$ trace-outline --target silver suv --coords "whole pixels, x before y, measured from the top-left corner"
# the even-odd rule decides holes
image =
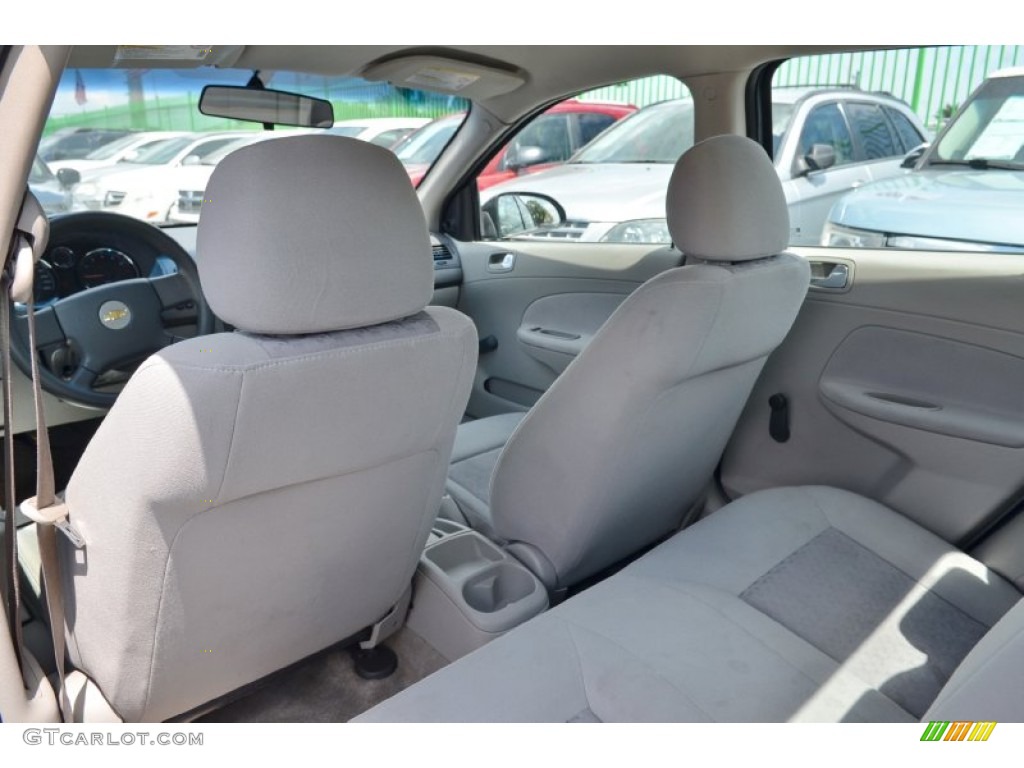
[[[488,218],[505,218],[501,211],[509,206],[487,205],[503,193],[533,193],[553,198],[565,211],[564,220],[557,225],[523,229],[521,225],[502,226],[502,221],[494,221],[501,236],[569,239],[583,242],[670,243],[665,220],[665,193],[674,162],[693,142],[693,102],[684,98],[651,105],[610,127],[563,165],[492,187],[480,195]],[[774,163],[784,187],[791,218],[791,244],[816,245],[833,202],[854,187],[898,174],[903,156],[926,141],[927,131],[907,104],[889,95],[850,88],[782,88],[772,90]]]
[[[835,246],[967,251],[1019,252],[1024,249],[1024,218],[1020,214],[1024,200],[1024,68],[994,72],[978,88],[932,146],[917,157],[908,157],[907,164],[914,168],[910,173],[855,190],[840,200],[833,209],[822,237],[822,244]]]

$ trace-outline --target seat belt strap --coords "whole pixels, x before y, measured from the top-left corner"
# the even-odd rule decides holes
[[[20,509],[23,514],[37,523],[37,533],[43,573],[43,581],[59,682],[58,699],[62,720],[67,722],[72,715],[65,684],[65,620],[56,527],[69,530],[67,506],[56,495],[51,453],[45,419],[40,382],[33,297],[33,281],[35,264],[45,248],[48,234],[48,223],[40,205],[31,194],[27,194],[19,219],[17,237],[19,241],[9,299],[23,303],[27,308],[32,380],[36,421],[37,465],[35,496],[22,502]]]
[[[3,417],[4,421],[3,450],[4,509],[5,591],[7,619],[10,628],[15,655],[19,668],[23,670],[23,642],[21,620],[21,607],[15,511],[15,476],[13,435],[12,431],[13,419],[10,343],[10,276],[6,264],[0,275],[0,373],[2,380]],[[14,238],[12,245],[18,241]]]

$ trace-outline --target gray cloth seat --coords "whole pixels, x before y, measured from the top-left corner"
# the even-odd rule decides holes
[[[671,538],[618,573],[386,701],[359,719],[367,721],[913,721],[921,719],[1019,720],[1024,714],[1024,606],[1016,589],[987,568],[900,515],[852,493],[821,487],[766,490],[743,498]]]
[[[422,208],[394,154],[367,143],[339,137],[301,136],[256,143],[225,157],[211,176],[198,232],[197,261],[205,295],[216,314],[239,330],[176,343],[147,360],[134,374],[85,451],[66,490],[71,523],[86,541],[85,550],[63,549],[70,660],[95,683],[117,715],[127,721],[158,721],[188,711],[360,632],[402,604],[440,503],[456,427],[466,404],[476,363],[476,332],[470,319],[449,308],[426,307],[433,293],[431,248]],[[400,607],[392,631],[405,619]]]
[[[743,137],[723,134],[699,143],[678,159],[666,197],[667,222],[676,246],[687,255],[689,265],[664,272],[639,287],[615,311],[591,341],[526,415],[499,416],[461,426],[448,490],[473,525],[507,547],[553,591],[573,586],[677,529],[706,486],[766,358],[787,334],[806,294],[810,274],[806,260],[784,252],[789,236],[788,211],[779,179],[763,148]]]
[[[525,417],[525,413],[507,413],[463,423],[458,428],[452,453],[446,488],[471,526],[485,535],[495,539],[500,538],[490,518],[490,483],[500,454],[514,431]]]

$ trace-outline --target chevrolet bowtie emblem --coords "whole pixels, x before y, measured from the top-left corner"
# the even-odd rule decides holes
[[[128,306],[119,301],[113,300],[104,303],[99,310],[99,318],[101,323],[106,327],[113,330],[119,330],[128,326],[131,321],[131,312]]]

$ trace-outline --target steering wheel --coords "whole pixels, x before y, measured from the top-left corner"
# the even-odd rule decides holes
[[[31,377],[31,354],[39,355],[40,387],[62,400],[89,407],[109,409],[119,393],[94,388],[101,376],[109,371],[133,365],[166,346],[183,338],[174,333],[175,327],[196,326],[196,336],[213,333],[215,318],[202,294],[196,265],[189,253],[171,237],[154,225],[120,214],[86,211],[59,216],[50,221],[49,249],[84,237],[96,242],[136,243],[156,254],[169,258],[178,270],[173,274],[129,279],[97,285],[36,308],[36,350],[30,349],[27,315],[23,308],[12,305],[11,357],[25,375]]]

